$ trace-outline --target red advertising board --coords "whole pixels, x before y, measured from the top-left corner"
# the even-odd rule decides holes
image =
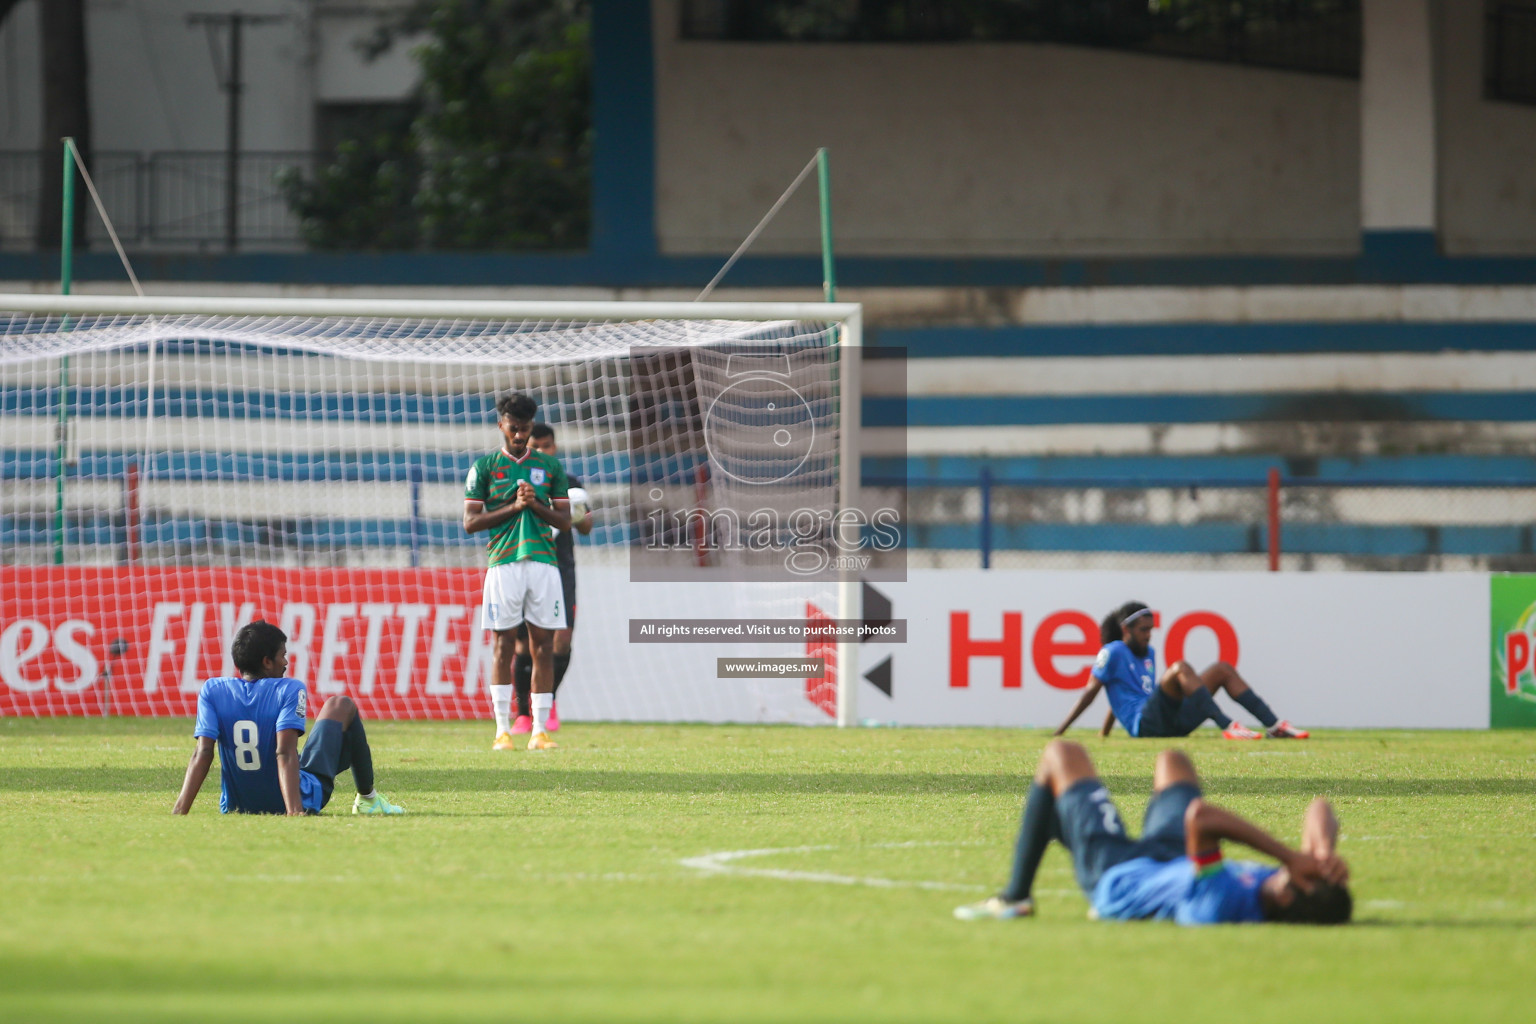
[[[378,718],[478,718],[486,715],[484,690],[492,664],[488,635],[478,626],[482,571],[463,569],[303,569],[0,567],[0,715],[192,715],[202,680],[234,672],[227,659],[230,640],[241,625],[258,618],[278,624],[289,636],[290,675],[307,682],[315,706],[334,693],[357,699],[366,716]]]

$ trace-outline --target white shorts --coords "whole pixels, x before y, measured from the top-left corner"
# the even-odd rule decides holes
[[[483,585],[482,628],[500,631],[514,629],[526,621],[537,627],[554,630],[567,628],[560,571],[556,565],[530,560],[522,560],[489,568]]]

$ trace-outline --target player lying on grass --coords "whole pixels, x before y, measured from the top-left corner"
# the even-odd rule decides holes
[[[351,769],[358,793],[353,805],[353,814],[401,814],[405,811],[375,791],[371,752],[358,708],[350,698],[336,695],[325,702],[300,756],[297,737],[306,730],[306,684],[285,676],[288,665],[285,633],[269,623],[259,620],[242,627],[231,646],[231,657],[241,676],[208,679],[199,692],[195,730],[196,744],[172,813],[188,814],[210,769],[217,743],[222,779],[221,812],[265,813],[295,815],[318,814],[330,800],[337,774]]]
[[[1090,901],[1090,916],[1100,919],[1172,919],[1183,925],[1272,921],[1276,922],[1330,924],[1348,922],[1353,911],[1346,863],[1335,853],[1339,825],[1329,803],[1314,799],[1304,814],[1300,849],[1292,849],[1247,820],[1203,800],[1192,761],[1179,750],[1164,750],[1155,761],[1154,791],[1146,809],[1141,838],[1133,841],[1084,747],[1076,743],[1053,739],[1046,747],[1025,804],[1010,880],[1002,893],[980,903],[957,908],[954,915],[963,920],[1016,918],[1033,914],[1032,884],[1050,840],[1059,840],[1072,854],[1077,883]],[[1279,860],[1279,868],[1222,861],[1221,841],[1237,842]]]
[[[1199,674],[1184,660],[1168,667],[1154,686],[1156,656],[1150,642],[1155,616],[1145,603],[1130,601],[1111,612],[1100,624],[1102,647],[1093,668],[1088,687],[1054,735],[1060,736],[1092,704],[1101,689],[1107,690],[1110,708],[1099,734],[1108,736],[1117,718],[1133,737],[1179,737],[1188,735],[1208,719],[1216,723],[1226,739],[1307,739],[1309,733],[1279,719],[1229,663],[1217,662]],[[1216,705],[1213,694],[1222,690],[1259,720],[1267,730],[1261,734],[1233,721]]]

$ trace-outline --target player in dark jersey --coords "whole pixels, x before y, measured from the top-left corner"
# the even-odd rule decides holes
[[[1090,902],[1090,916],[1100,920],[1160,919],[1191,925],[1271,921],[1276,922],[1330,924],[1347,922],[1353,913],[1346,863],[1335,854],[1339,825],[1327,800],[1315,799],[1304,813],[1300,849],[1291,849],[1253,823],[1203,800],[1193,764],[1180,750],[1164,750],[1155,761],[1153,794],[1146,809],[1141,839],[1133,841],[1084,747],[1075,743],[1053,739],[1046,747],[1025,804],[1010,880],[999,896],[954,910],[961,920],[1018,918],[1033,915],[1032,884],[1050,840],[1058,840],[1071,852],[1077,882]],[[1280,862],[1280,867],[1222,860],[1221,841],[1239,842]]]
[[[555,632],[552,646],[554,675],[551,707],[547,723],[548,732],[558,731],[559,721],[556,699],[570,663],[577,608],[574,532],[590,536],[592,521],[587,504],[587,493],[576,477],[567,474],[569,507],[572,529],[555,531],[555,547],[568,627]],[[533,732],[533,723],[530,699],[533,661],[528,651],[526,625],[519,632],[513,666],[513,681],[518,712],[510,730],[513,735]],[[558,453],[554,429],[548,423],[535,423],[530,433],[529,447],[555,459]]]
[[[300,756],[296,742],[305,729],[307,691],[303,682],[287,677],[286,635],[272,624],[260,620],[240,628],[230,652],[240,677],[209,678],[200,689],[194,735],[198,740],[172,813],[188,814],[210,768],[217,745],[221,769],[221,812],[264,813],[295,815],[319,813],[331,798],[336,775],[351,769],[358,792],[353,805],[353,814],[401,814],[405,812],[375,790],[371,752],[358,708],[350,698],[336,695],[325,702]]]
[[[1109,613],[1100,624],[1102,646],[1086,689],[1055,735],[1060,736],[1091,705],[1101,688],[1107,691],[1110,707],[1100,734],[1107,736],[1117,718],[1133,737],[1176,737],[1188,735],[1208,719],[1216,723],[1227,739],[1307,739],[1310,734],[1279,718],[1228,662],[1217,662],[1198,675],[1186,661],[1169,666],[1154,685],[1156,654],[1150,643],[1155,615],[1144,603],[1131,601]],[[1233,721],[1214,702],[1214,693],[1222,691],[1255,716],[1267,731],[1260,733]]]
[[[552,530],[569,531],[568,480],[558,461],[531,448],[528,443],[538,405],[525,394],[507,394],[497,400],[498,426],[504,442],[500,449],[476,460],[467,477],[463,527],[470,534],[488,530],[489,565],[483,590],[482,627],[494,631],[494,680],[490,686],[496,729],[493,750],[514,749],[511,731],[515,637],[525,622],[532,652],[531,700],[534,723],[528,746],[532,750],[552,749],[558,745],[549,737],[547,720],[553,701],[553,633],[566,627],[566,609]]]

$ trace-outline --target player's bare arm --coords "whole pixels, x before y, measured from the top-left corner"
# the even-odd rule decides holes
[[[1061,736],[1091,705],[1102,688],[1102,682],[1096,678],[1090,677],[1089,683],[1068,716],[1054,732],[1053,736]]]
[[[298,730],[284,729],[277,732],[276,741],[276,756],[279,786],[284,802],[286,816],[302,816],[306,813],[303,806],[299,772]]]
[[[525,481],[520,481],[517,488],[518,500],[523,503],[524,508],[557,530],[570,530],[571,520],[568,511],[563,511],[555,505],[546,504],[539,500],[533,486]],[[557,504],[566,499],[555,499]]]
[[[1336,845],[1339,829],[1338,820],[1329,802],[1322,798],[1315,798],[1309,805],[1304,816],[1300,849],[1317,860],[1324,866],[1324,879],[1335,884],[1342,884],[1348,881],[1348,866],[1336,853]]]
[[[516,499],[493,510],[486,510],[484,503],[473,499],[466,499],[462,523],[466,534],[473,534],[499,526],[523,512],[528,507],[523,498],[520,487]]]
[[[1218,851],[1222,839],[1240,843],[1277,860],[1287,869],[1291,881],[1304,891],[1311,891],[1314,882],[1319,880],[1340,883],[1347,879],[1347,870],[1342,860],[1332,854],[1324,860],[1301,850],[1292,849],[1253,823],[1202,799],[1190,803],[1185,816],[1186,852],[1192,859]]]
[[[1099,734],[1101,738],[1107,738],[1111,733],[1116,720],[1112,707],[1106,714],[1105,718],[1100,730]]]
[[[173,814],[184,815],[189,812],[206,778],[214,759],[215,739],[208,737],[198,737],[186,770],[181,790],[173,807]]]
[[[1192,693],[1199,688],[1203,688],[1203,681],[1190,664],[1182,660],[1167,667],[1160,679],[1159,684],[1165,693],[1180,698]]]

